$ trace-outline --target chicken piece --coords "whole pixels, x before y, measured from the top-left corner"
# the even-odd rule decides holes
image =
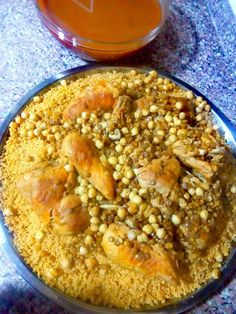
[[[164,196],[168,196],[174,186],[180,177],[181,171],[180,163],[178,161],[174,156],[164,156],[158,159],[153,159],[150,164],[144,167],[135,170],[140,186],[146,188],[151,187],[156,189],[160,193]]]
[[[112,173],[112,169],[107,161],[105,157],[99,159],[99,152],[92,141],[84,136],[82,136],[76,133],[71,133],[65,137],[62,146],[62,151],[64,155],[68,157],[70,161],[76,168],[80,175],[85,178],[97,189],[108,199],[113,199],[115,196],[115,183],[113,179]]]
[[[68,235],[77,234],[84,231],[88,227],[89,223],[89,215],[87,210],[82,208],[81,205],[80,197],[75,195],[66,195],[61,201],[58,207],[53,211],[52,216],[52,223],[53,227],[57,232],[61,234]]]
[[[111,224],[105,233],[102,240],[101,244],[107,257],[113,262],[125,268],[132,269],[141,273],[149,277],[159,276],[168,281],[178,282],[178,266],[174,254],[165,250],[158,245],[142,245],[137,241],[133,241],[129,245],[125,243],[118,246],[115,244],[116,240],[112,242],[108,240],[112,237],[115,239],[120,238],[124,238],[130,229],[125,225],[121,223],[117,223],[115,224]]]
[[[104,109],[105,111],[109,111],[113,108],[116,101],[116,98],[118,94],[118,90],[115,87],[103,85],[101,81],[97,86],[93,86],[86,89],[73,99],[65,109],[63,115],[64,119],[70,119],[78,117],[82,112],[93,112],[99,109]]]
[[[201,160],[194,157],[192,152],[188,152],[187,147],[188,146],[183,143],[184,142],[178,141],[173,144],[172,149],[173,147],[173,153],[187,166],[192,168],[197,172],[203,176],[208,179],[210,179],[214,174],[213,170],[210,164],[206,161]]]
[[[137,99],[135,102],[135,104],[139,110],[149,109],[151,105],[151,102],[145,97],[144,97]]]
[[[125,122],[125,117],[130,113],[132,109],[132,105],[131,100],[129,96],[119,96],[117,101],[114,107],[112,114],[111,120],[117,122],[122,121],[120,122]]]
[[[200,216],[186,216],[180,225],[179,224],[179,229],[176,235],[180,242],[185,248],[187,251],[192,252],[201,253],[205,250],[209,248],[212,244],[216,242],[219,237],[222,233],[225,226],[227,222],[227,216],[222,210],[223,206],[224,206],[222,201],[218,206],[214,209],[217,216],[212,215],[211,220],[212,222],[208,224],[208,223],[202,220]],[[204,228],[205,223],[207,223],[207,229]]]
[[[18,179],[16,183],[17,187],[21,194],[29,203],[33,208],[45,222],[49,222],[52,209],[56,207],[58,203],[61,199],[65,190],[65,184],[67,180],[68,175],[64,168],[57,166],[53,166],[47,163],[39,164],[37,168],[22,175]]]

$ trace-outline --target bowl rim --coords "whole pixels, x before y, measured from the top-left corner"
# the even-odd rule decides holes
[[[88,44],[99,44],[105,46],[103,50],[100,46],[100,48],[96,50],[102,51],[106,49],[106,47],[119,46],[125,45],[132,44],[143,41],[143,42],[152,40],[160,31],[164,24],[168,16],[169,10],[169,0],[156,0],[160,5],[163,15],[162,13],[160,24],[158,25],[148,33],[144,36],[135,38],[131,40],[126,41],[110,42],[93,40],[83,36],[75,35],[63,29],[43,13],[38,4],[37,0],[34,0],[35,6],[42,22],[45,23],[48,28],[53,32],[57,32],[58,36],[62,41],[64,38],[69,42],[73,44],[73,46],[83,46],[87,43]],[[81,40],[81,43],[76,43],[77,40]]]
[[[226,280],[230,279],[236,268],[236,243],[232,244],[231,253],[221,269],[221,275],[220,279],[211,280],[199,289],[179,300],[174,304],[168,304],[162,307],[140,310],[123,310],[112,308],[97,306],[77,300],[66,295],[54,288],[47,286],[33,271],[26,263],[21,256],[15,246],[13,240],[13,235],[9,230],[6,224],[2,210],[0,210],[0,231],[3,236],[3,240],[2,247],[4,252],[14,265],[16,270],[29,285],[50,300],[70,311],[77,313],[79,309],[81,313],[87,314],[96,313],[131,313],[136,314],[140,313],[177,314],[190,309],[200,303],[219,289],[222,288]],[[53,85],[58,83],[61,79],[71,79],[75,76],[85,75],[106,71],[128,71],[133,69],[143,73],[154,69],[152,68],[144,67],[111,66],[107,65],[85,65],[66,70],[54,75],[38,84],[25,94],[21,99],[11,110],[3,122],[0,129],[0,155],[8,135],[8,127],[10,123],[18,113],[22,111],[27,104],[31,101],[33,97],[45,91]],[[160,76],[168,78],[187,90],[191,90],[196,96],[201,96],[211,105],[213,113],[218,117],[225,127],[231,138],[232,143],[236,148],[236,130],[231,122],[211,101],[195,88],[166,72],[156,69]]]

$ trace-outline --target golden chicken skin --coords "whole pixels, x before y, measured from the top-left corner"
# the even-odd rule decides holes
[[[173,144],[173,151],[174,155],[180,159],[183,164],[194,169],[195,171],[199,173],[203,176],[208,179],[210,179],[214,174],[213,170],[209,162],[200,159],[195,157],[193,153],[188,151],[187,146],[182,141],[178,141]]]
[[[76,195],[66,195],[61,201],[59,205],[54,209],[52,214],[53,222],[53,227],[57,232],[61,234],[68,235],[77,234],[82,232],[88,227],[89,223],[89,215],[87,209],[82,208],[81,204],[80,197]]]
[[[177,263],[173,254],[165,250],[158,245],[152,245],[140,244],[138,241],[134,240],[129,244],[123,243],[117,245],[116,240],[122,239],[126,236],[130,229],[126,225],[122,223],[112,223],[109,227],[105,233],[102,240],[102,246],[104,251],[107,256],[112,262],[121,266],[125,268],[132,269],[139,272],[143,273],[145,276],[152,277],[158,276],[168,281],[178,282],[178,267]],[[109,240],[114,239],[113,242]]]
[[[85,230],[89,223],[89,216],[87,210],[83,209],[82,210],[80,198],[75,195],[68,195],[63,197],[66,182],[68,182],[69,177],[66,171],[62,167],[50,165],[46,163],[38,164],[37,168],[20,176],[17,182],[17,187],[22,195],[46,224],[50,222],[52,226],[58,233],[66,235],[76,234]]]
[[[98,190],[103,194],[105,198],[109,199],[113,199],[115,196],[115,183],[112,174],[112,170],[105,158],[99,158],[99,152],[92,141],[86,137],[80,135],[76,133],[71,133],[66,136],[63,142],[62,147],[62,151],[64,155],[68,157],[70,162],[74,165],[81,176],[85,178]]]
[[[65,184],[67,180],[68,174],[63,167],[53,166],[47,163],[43,163],[38,165],[36,169],[33,170],[21,175],[18,179],[16,183],[17,187],[21,194],[29,203],[33,208],[45,222],[49,222],[51,214],[52,209],[56,207],[58,203],[61,199],[65,190]]]
[[[162,156],[161,158],[152,160],[151,163],[144,167],[135,170],[135,173],[137,176],[138,181],[141,187],[147,188],[152,187],[156,189],[160,193],[165,196],[169,194],[178,180],[181,173],[181,169],[179,161],[173,156]]]
[[[69,104],[64,111],[63,115],[64,119],[70,119],[78,117],[82,112],[92,112],[101,109],[108,111],[112,110],[116,101],[115,95],[118,95],[118,90],[113,87],[104,85],[101,81],[99,85],[93,86],[87,88],[72,100]]]

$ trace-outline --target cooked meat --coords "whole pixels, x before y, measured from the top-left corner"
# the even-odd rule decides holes
[[[176,183],[181,173],[181,168],[179,163],[177,159],[173,156],[164,156],[160,158],[152,160],[150,164],[144,167],[135,170],[140,186],[145,188],[152,187],[156,189],[160,193],[166,196],[169,194],[173,187]]]
[[[146,97],[142,97],[135,101],[135,106],[136,104],[137,108],[141,110],[150,108],[151,104],[151,103]]]
[[[119,92],[115,88],[111,87],[107,87],[105,84],[100,84],[100,85],[89,87],[82,92],[72,100],[66,108],[63,115],[64,119],[70,119],[75,118],[83,112],[92,112],[98,110],[105,109],[103,110],[109,111],[113,108],[117,98],[113,97]]]
[[[87,210],[82,208],[81,204],[80,197],[75,195],[66,195],[61,201],[58,207],[53,210],[52,215],[52,223],[53,227],[58,233],[67,235],[76,234],[84,231],[88,227],[89,223],[89,215]]]
[[[111,237],[114,239],[124,238],[124,236],[128,233],[129,229],[127,226],[121,223],[115,223],[110,225],[103,237],[102,246],[108,258],[113,262],[123,267],[135,270],[142,273],[147,276],[153,277],[155,276],[159,276],[168,281],[178,281],[178,270],[177,263],[175,259],[173,254],[165,250],[157,245],[142,245],[137,241],[133,241],[131,245],[125,244],[116,245],[115,240],[112,242],[110,241]]]
[[[119,96],[113,110],[111,120],[117,122],[125,122],[125,120],[131,111],[132,107],[132,105],[131,100],[129,96]]]
[[[49,222],[52,209],[56,207],[58,203],[61,199],[65,190],[65,184],[67,180],[68,175],[64,168],[57,166],[53,166],[47,163],[39,164],[37,168],[33,170],[23,174],[19,177],[16,183],[17,187],[22,195],[29,203],[36,212],[42,217],[44,221]]]
[[[186,145],[180,141],[178,141],[173,144],[173,153],[187,166],[192,168],[202,175],[208,179],[210,179],[214,174],[213,170],[209,162],[199,159],[193,156],[193,154],[187,150],[187,145]]]
[[[115,183],[112,174],[112,170],[109,165],[105,158],[99,158],[99,152],[92,141],[87,138],[76,133],[71,133],[66,136],[63,142],[62,146],[62,150],[65,155],[69,158],[70,162],[74,165],[81,176],[85,178],[97,189],[108,199],[113,199],[115,195]]]

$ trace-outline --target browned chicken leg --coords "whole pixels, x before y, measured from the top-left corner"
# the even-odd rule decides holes
[[[89,223],[89,216],[87,210],[82,209],[80,199],[77,195],[68,195],[63,198],[63,194],[65,190],[65,184],[69,177],[66,171],[62,168],[58,166],[53,166],[46,163],[38,164],[38,168],[22,175],[17,182],[17,187],[22,195],[29,203],[36,212],[42,219],[43,221],[47,223],[51,222],[52,227],[59,233],[67,235],[72,234],[76,234],[86,229]]]
[[[115,96],[118,95],[118,91],[116,88],[109,86],[109,87],[102,84],[98,84],[98,85],[90,87],[86,89],[72,100],[66,108],[63,115],[64,119],[68,119],[75,118],[83,112],[91,112],[95,111],[99,109],[103,109],[107,111],[112,110],[113,107],[116,101]]]
[[[52,215],[53,219],[53,226],[55,230],[59,233],[68,235],[75,234],[79,233],[83,231],[88,227],[89,223],[89,215],[87,210],[82,208],[81,205],[80,197],[75,195],[66,195],[61,201],[59,206],[54,210]]]
[[[135,270],[144,274],[145,275],[150,277],[159,276],[168,281],[178,281],[178,268],[177,263],[173,254],[165,250],[158,245],[142,245],[137,241],[133,241],[130,246],[126,244],[116,245],[115,241],[111,242],[110,240],[111,238],[115,239],[118,237],[123,238],[128,233],[129,229],[127,226],[121,223],[117,223],[115,224],[111,224],[105,233],[103,237],[102,244],[104,251],[109,259],[113,262],[121,266],[126,268]]]
[[[115,195],[115,183],[112,174],[112,170],[108,163],[105,159],[101,160],[99,157],[99,153],[95,146],[93,142],[87,138],[76,133],[71,133],[65,137],[62,146],[62,150],[64,154],[68,157],[70,161],[76,168],[80,175],[87,179],[93,186],[97,189],[108,199],[113,199]]]
[[[44,164],[39,164],[37,168],[22,175],[21,175],[17,181],[17,187],[22,195],[32,206],[35,211],[42,217],[45,222],[49,222],[52,209],[56,207],[58,203],[61,199],[65,190],[65,184],[67,180],[68,175],[64,168],[57,166],[53,166],[47,163],[42,163]]]

